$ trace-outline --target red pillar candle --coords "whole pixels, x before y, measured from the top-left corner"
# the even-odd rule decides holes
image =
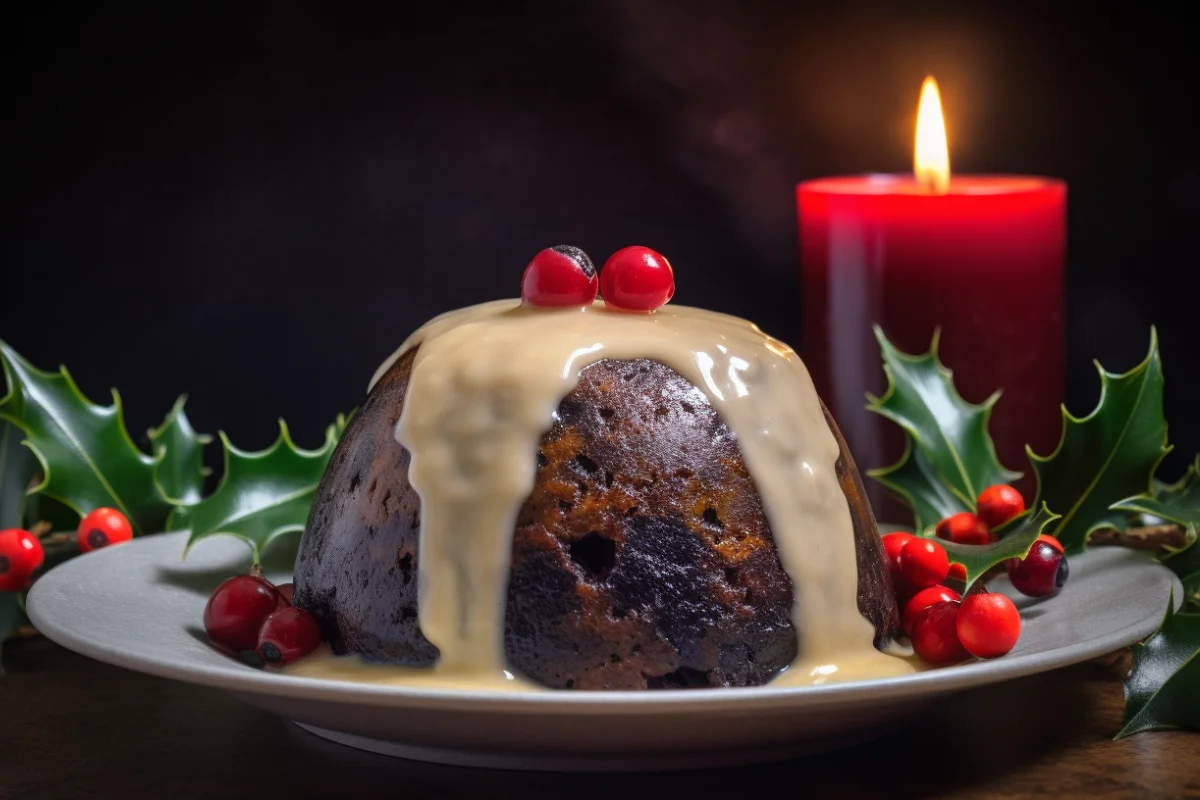
[[[919,121],[916,176],[875,175],[821,179],[800,184],[797,190],[802,264],[803,308],[801,351],[821,395],[839,423],[861,468],[890,464],[903,452],[903,439],[895,425],[864,409],[866,392],[881,393],[886,383],[871,325],[877,323],[901,350],[917,354],[928,350],[936,327],[941,329],[939,352],[964,399],[979,403],[998,388],[1003,390],[989,425],[1003,465],[1027,474],[1018,485],[1029,495],[1033,488],[1023,447],[1030,443],[1042,455],[1055,448],[1061,429],[1060,405],[1063,395],[1063,276],[1066,186],[1059,180],[1020,176],[949,176],[942,128],[942,154],[946,167],[941,185],[922,175],[920,121],[925,111],[924,97]],[[905,522],[894,503],[880,507],[882,493],[877,485],[870,492],[882,519]]]

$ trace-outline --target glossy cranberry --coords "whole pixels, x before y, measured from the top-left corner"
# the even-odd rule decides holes
[[[901,573],[910,585],[916,588],[930,587],[941,583],[946,579],[949,569],[949,559],[943,547],[934,540],[919,538],[914,538],[901,549],[899,561]]]
[[[44,551],[39,539],[26,530],[12,528],[0,531],[0,592],[17,592],[28,588],[33,575],[44,563]]]
[[[543,307],[568,307],[589,305],[596,299],[598,288],[598,280],[595,268],[589,257],[581,249],[567,245],[559,245],[540,251],[527,266],[522,279],[522,298],[527,304]]]
[[[1051,535],[1045,534],[1040,534],[1036,541],[1045,543],[1057,550],[1059,552],[1063,554],[1064,550],[1062,545],[1058,539]]]
[[[1012,650],[1020,635],[1021,625],[1019,612],[1009,598],[1000,593],[987,593],[969,596],[963,600],[958,612],[955,625],[959,641],[969,654],[982,658],[994,658],[1005,654]]]
[[[650,312],[667,303],[673,296],[675,287],[672,267],[665,257],[653,250],[639,246],[630,246],[617,251],[605,263],[600,274],[600,292],[607,306],[630,311]]]
[[[1025,504],[1022,496],[1019,491],[1007,484],[998,484],[986,488],[978,497],[976,503],[978,516],[982,519],[988,528],[997,528],[1024,512]]]
[[[969,512],[960,512],[940,521],[934,530],[938,538],[959,544],[974,545],[984,545],[989,543],[989,532],[987,527],[979,517]]]
[[[894,571],[898,571],[900,566],[899,560],[901,551],[908,542],[915,538],[911,533],[897,531],[885,534],[882,538],[886,559],[889,565]]]
[[[236,654],[255,649],[261,627],[269,615],[276,611],[280,601],[279,593],[272,584],[260,577],[244,575],[227,579],[213,592],[206,605],[203,618],[206,632],[211,642],[218,647]]]
[[[101,507],[95,509],[82,518],[77,530],[77,543],[80,550],[85,553],[113,544],[129,541],[133,538],[133,532],[129,521],[124,514],[112,508]]]
[[[1008,575],[1014,587],[1022,594],[1033,597],[1042,597],[1054,594],[1064,585],[1069,576],[1069,568],[1067,560],[1060,548],[1038,539],[1024,559],[1010,559],[1005,563]]]
[[[911,635],[912,624],[920,613],[935,604],[945,602],[955,602],[960,600],[960,594],[944,586],[940,585],[923,589],[915,594],[908,600],[903,609],[902,622],[905,633]]]
[[[901,572],[899,561],[900,552],[907,542],[917,537],[905,532],[894,532],[883,535],[883,543],[885,555],[885,561],[891,577],[897,600],[902,603],[919,589],[910,585]]]
[[[321,640],[319,628],[311,615],[305,610],[293,606],[288,606],[269,615],[262,625],[257,642],[257,654],[270,666],[286,666],[314,651],[319,645]]]
[[[960,605],[956,602],[942,602],[933,605],[918,613],[912,623],[910,637],[915,652],[923,660],[933,665],[945,665],[961,662],[969,656],[959,640],[955,624]]]

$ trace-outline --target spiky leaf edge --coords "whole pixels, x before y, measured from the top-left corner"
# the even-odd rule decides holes
[[[273,454],[281,447],[287,447],[300,456],[315,457],[327,453],[331,456],[346,419],[340,413],[336,422],[327,427],[324,445],[314,451],[298,447],[292,440],[285,420],[279,419],[280,434],[274,443],[265,449],[258,451],[243,451],[233,445],[223,430],[217,433],[223,447],[223,463],[222,476],[217,487],[209,497],[216,495],[225,487],[228,479],[230,456],[235,453],[241,458],[252,460],[266,458]],[[212,536],[227,535],[240,539],[250,546],[254,563],[261,563],[261,554],[274,541],[285,534],[304,530],[304,524],[282,526],[273,530],[260,545],[237,532],[217,530],[199,533],[192,529],[181,557],[185,559],[195,544]],[[288,496],[288,501],[317,488],[315,483],[311,488]],[[189,507],[179,506],[184,509]]]
[[[1156,326],[1151,326],[1151,342],[1146,356],[1135,366],[1123,373],[1108,373],[1098,359],[1092,359],[1101,380],[1100,395],[1092,411],[1083,417],[1078,418],[1071,414],[1064,403],[1060,405],[1063,424],[1059,442],[1053,451],[1047,456],[1037,456],[1030,445],[1026,445],[1026,454],[1031,463],[1035,465],[1034,473],[1036,481],[1035,504],[1041,502],[1042,478],[1036,464],[1050,462],[1059,455],[1066,440],[1068,423],[1081,424],[1094,418],[1103,407],[1109,380],[1124,378],[1148,366],[1149,361],[1158,353],[1158,342]],[[1163,461],[1173,448],[1167,441],[1169,426],[1164,425],[1163,450],[1149,472],[1145,494],[1153,492],[1154,474]],[[1103,521],[1093,525],[1085,532],[1081,550],[1086,549],[1088,538],[1098,530],[1109,527],[1107,522]],[[1059,527],[1069,520],[1071,515],[1078,507],[1080,501],[1066,514],[1060,515]]]
[[[17,391],[8,358],[20,359],[28,370],[47,378],[54,378],[57,373],[44,371],[34,366],[4,341],[0,339],[0,365],[6,381],[7,391],[0,399],[0,409],[6,406]],[[43,455],[30,439],[23,439],[21,443],[33,453],[41,468],[42,481],[26,490],[26,495],[41,493],[72,510],[82,518],[86,512],[64,498],[44,489],[50,481],[50,468]],[[100,408],[115,408],[119,433],[133,451],[148,459],[152,467],[157,465],[159,458],[145,453],[136,444],[126,428],[120,395],[117,389],[110,388],[114,405]],[[84,459],[133,526],[135,533],[146,533],[138,530],[137,522],[88,455],[84,454]],[[99,405],[93,402],[80,390],[65,365],[60,364],[58,374],[66,381],[68,388],[82,404]],[[0,418],[12,424],[28,436],[28,429],[16,415],[0,410]]]
[[[916,364],[930,357],[938,374],[946,380],[960,400],[968,409],[983,410],[983,428],[986,435],[995,404],[1002,395],[1002,390],[997,390],[980,404],[969,403],[959,395],[953,380],[953,372],[941,362],[938,351],[941,333],[940,325],[934,329],[929,350],[924,354],[912,355],[899,350],[889,342],[880,324],[873,324],[873,329],[883,355],[883,368],[889,385],[882,396],[876,397],[868,394],[867,410],[877,413],[897,424],[920,446],[921,438],[917,432],[883,406],[896,390],[896,385],[888,360],[888,354],[897,359]],[[1000,467],[1001,472],[1010,483],[1021,478],[1024,474],[1007,469],[999,460],[991,435],[987,433],[986,437],[988,454]],[[966,497],[953,486],[947,483],[946,488],[972,511],[976,510],[975,497]],[[965,467],[955,455],[961,472],[965,472]],[[896,468],[903,464],[902,460],[891,468]]]

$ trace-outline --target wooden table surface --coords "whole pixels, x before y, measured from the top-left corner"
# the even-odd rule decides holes
[[[928,797],[951,798],[1200,798],[1200,734],[1177,732],[1148,733],[1112,742],[1122,716],[1122,685],[1112,672],[1089,663],[956,696],[876,741],[829,754],[766,765],[691,772],[587,775],[511,772],[444,767],[376,756],[329,743],[214,690],[150,677],[93,662],[42,639],[12,641],[6,649],[7,674],[0,678],[0,798],[162,797],[171,800],[236,797],[281,798],[372,796],[395,798],[561,797],[618,799],[624,796],[843,798]]]

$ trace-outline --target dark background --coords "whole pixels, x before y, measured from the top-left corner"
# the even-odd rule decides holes
[[[1144,356],[1151,323],[1160,327],[1174,452],[1166,471],[1177,473],[1200,447],[1200,420],[1192,411],[1200,375],[1194,356],[1196,291],[1189,288],[1200,237],[1200,157],[1194,134],[1196,59],[1190,26],[1145,2],[1114,12],[1099,4],[840,4],[600,0],[574,3],[431,4],[371,12],[335,4],[162,4],[154,11],[110,6],[83,13],[40,4],[5,22],[4,217],[0,335],[43,369],[65,362],[94,400],[119,387],[135,436],[160,420],[178,393],[189,392],[188,412],[201,431],[225,430],[246,449],[267,446],[284,416],[302,445],[315,446],[335,413],[358,405],[375,366],[421,321],[452,307],[517,294],[523,265],[545,245],[575,243],[600,262],[619,246],[641,243],[666,253],[677,269],[677,301],[746,316],[795,345],[800,331],[794,184],[801,179],[845,172],[909,170],[917,94],[926,73],[941,83],[955,171],[1051,174],[1069,182],[1068,402],[1077,414],[1091,409],[1098,386],[1091,358],[1122,371]],[[996,303],[1022,303],[1023,286]]]

